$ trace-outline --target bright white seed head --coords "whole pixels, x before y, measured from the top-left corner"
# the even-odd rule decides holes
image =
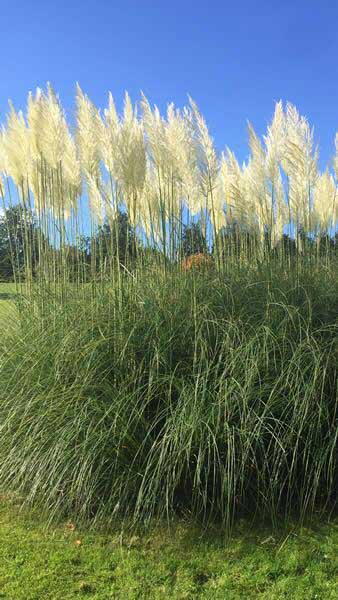
[[[84,92],[77,86],[77,115],[75,136],[71,132],[58,96],[49,84],[45,91],[38,89],[28,96],[26,118],[11,105],[6,126],[0,133],[0,194],[5,195],[4,177],[8,176],[14,181],[24,201],[33,199],[34,206],[38,212],[50,211],[57,218],[65,218],[77,211],[84,181],[87,187],[92,217],[95,222],[101,222],[106,217],[111,220],[116,217],[117,206],[124,207],[133,225],[142,227],[147,236],[161,244],[169,221],[178,223],[183,211],[212,220],[216,232],[226,225],[237,224],[244,229],[258,233],[263,241],[266,230],[270,232],[273,247],[281,240],[284,228],[291,220],[307,231],[326,231],[336,221],[338,166],[338,133],[335,138],[336,152],[333,163],[334,176],[330,172],[319,174],[317,168],[318,152],[315,146],[313,132],[307,120],[289,102],[284,108],[281,101],[276,103],[273,117],[262,140],[249,123],[250,157],[241,167],[230,149],[218,156],[206,123],[195,102],[189,98],[189,105],[180,110],[170,103],[164,116],[156,106],[152,107],[144,94],[141,100],[142,118],[126,92],[122,114],[118,114],[111,93],[102,119],[99,111]]]

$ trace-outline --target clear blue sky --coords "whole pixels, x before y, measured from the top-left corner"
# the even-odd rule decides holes
[[[0,0],[0,111],[2,120],[10,96],[18,108],[25,106],[27,91],[50,81],[59,93],[69,115],[74,111],[74,85],[76,80],[99,106],[105,105],[107,91],[111,90],[119,106],[126,88],[136,100],[140,89],[163,110],[170,99],[179,105],[185,104],[187,92],[196,100],[208,122],[218,148],[229,145],[242,161],[247,155],[246,118],[250,119],[261,134],[272,114],[275,100],[290,100],[315,126],[315,132],[321,147],[321,165],[325,166],[333,152],[333,138],[338,126],[338,1],[312,0],[246,0],[229,2],[225,0],[190,1],[134,0]]]

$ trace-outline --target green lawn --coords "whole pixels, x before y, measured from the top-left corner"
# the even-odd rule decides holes
[[[0,326],[4,324],[13,313],[14,309],[14,305],[13,301],[15,298],[15,285],[11,283],[0,283]]]
[[[0,282],[0,300],[6,299],[6,297],[12,297],[16,292],[15,284],[13,283],[6,283]]]
[[[20,513],[14,503],[2,498],[0,505],[0,598],[11,600],[33,600],[90,598],[100,600],[115,598],[128,599],[226,599],[230,600],[256,598],[271,600],[284,598],[309,600],[314,599],[332,600],[338,597],[337,577],[338,521],[313,525],[309,528],[290,527],[277,533],[243,522],[238,527],[231,542],[227,542],[217,533],[210,532],[202,538],[202,532],[192,525],[178,524],[170,532],[158,526],[154,532],[138,536],[93,533],[77,529],[76,524],[66,523],[48,528],[31,515]]]

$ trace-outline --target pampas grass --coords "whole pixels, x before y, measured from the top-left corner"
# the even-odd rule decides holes
[[[26,117],[12,107],[0,138],[1,195],[5,218],[8,207],[18,207],[23,247],[14,241],[10,251],[19,298],[17,325],[3,333],[0,344],[0,487],[20,493],[24,501],[46,510],[50,516],[66,514],[94,522],[126,519],[133,524],[180,514],[205,521],[218,520],[229,531],[236,516],[251,514],[267,516],[274,522],[295,513],[301,519],[315,511],[333,508],[336,479],[336,337],[337,290],[335,244],[337,181],[337,156],[332,170],[319,173],[312,129],[294,106],[277,103],[272,121],[262,139],[249,124],[250,159],[241,166],[230,148],[218,155],[205,121],[194,100],[181,110],[170,104],[165,116],[143,96],[138,108],[126,94],[122,116],[118,114],[111,94],[102,115],[78,85],[75,131],[68,124],[57,93],[50,86],[29,96]],[[184,256],[184,230],[198,221],[206,250],[194,256]],[[129,224],[122,233],[121,217]]]
[[[234,272],[230,281],[222,281],[213,273],[191,270],[185,275],[146,271],[136,277],[121,277],[121,289],[97,291],[94,301],[89,288],[59,301],[37,318],[22,310],[19,331],[8,332],[1,340],[2,355],[0,397],[0,487],[17,492],[28,502],[47,510],[50,517],[61,514],[96,522],[123,519],[136,523],[182,514],[204,521],[219,520],[228,530],[236,516],[258,514],[276,521],[291,515],[301,517],[333,506],[336,477],[336,330],[333,319],[337,309],[337,288],[333,272],[302,273],[298,286],[289,272]]]
[[[48,238],[47,225],[59,231],[67,230],[72,243],[76,243],[72,220],[85,218],[91,233],[106,219],[113,222],[119,210],[126,211],[142,242],[159,248],[165,261],[174,262],[181,259],[181,239],[183,226],[196,217],[201,220],[203,232],[221,270],[224,236],[220,234],[230,227],[236,227],[240,236],[244,234],[257,238],[260,258],[267,240],[271,250],[280,249],[283,233],[294,232],[298,252],[303,253],[303,235],[315,239],[335,233],[337,204],[336,157],[333,162],[334,169],[320,173],[317,168],[318,150],[314,144],[314,134],[306,119],[291,104],[276,103],[273,119],[261,141],[252,125],[248,126],[250,154],[247,162],[240,166],[230,149],[218,157],[206,123],[195,102],[190,99],[188,106],[180,110],[170,103],[165,118],[143,95],[139,111],[126,93],[122,116],[118,114],[111,94],[103,116],[78,85],[76,97],[76,127],[72,135],[59,99],[49,84],[45,92],[39,89],[28,97],[27,116],[11,106],[6,125],[2,130],[0,149],[2,177],[14,181],[17,193],[12,202],[19,201],[34,210],[41,219],[41,228]],[[5,201],[6,186],[1,184],[2,195]],[[83,212],[89,200],[89,212]]]

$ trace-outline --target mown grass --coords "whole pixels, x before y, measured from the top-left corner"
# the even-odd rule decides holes
[[[311,526],[301,527],[292,523],[271,533],[270,528],[244,521],[237,523],[231,540],[227,540],[214,528],[206,532],[191,523],[176,520],[169,531],[164,525],[137,535],[118,531],[95,533],[77,527],[76,523],[62,522],[49,528],[35,516],[19,511],[15,502],[3,498],[0,504],[0,597],[9,600],[33,600],[90,598],[98,600],[127,599],[225,599],[259,598],[269,600],[291,599],[332,600],[337,597],[338,564],[337,559],[338,533],[338,520],[320,523],[313,521]]]
[[[16,292],[15,285],[11,283],[0,283],[0,326],[6,324],[6,321],[12,317],[15,309],[14,301],[16,297]]]

